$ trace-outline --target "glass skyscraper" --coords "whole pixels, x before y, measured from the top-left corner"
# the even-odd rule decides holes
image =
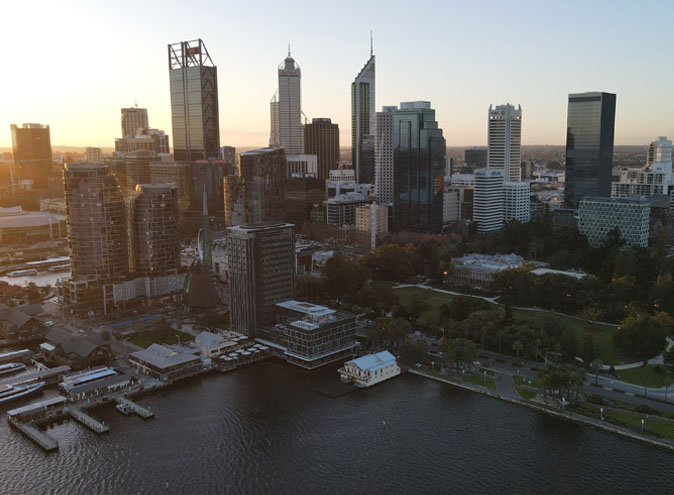
[[[352,121],[352,165],[356,175],[356,182],[374,184],[374,137],[375,91],[375,58],[371,49],[370,57],[353,82],[351,89]]]
[[[614,140],[614,133],[616,98],[615,94],[599,92],[588,92],[569,95],[567,122],[566,161],[564,203],[566,208],[577,208],[583,198],[589,196],[597,196],[610,197]]]
[[[180,161],[204,160],[210,158],[218,158],[220,145],[219,134],[217,72],[202,40],[198,39],[168,45],[173,136],[175,160]]]
[[[394,210],[395,228],[402,231],[436,233],[441,233],[443,222],[443,179],[446,150],[446,145],[442,131],[435,120],[435,111],[431,109],[430,102],[419,101],[401,103],[400,108],[393,113],[394,186]]]

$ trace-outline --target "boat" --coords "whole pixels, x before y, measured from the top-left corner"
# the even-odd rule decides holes
[[[37,382],[39,383],[15,385],[0,385],[0,403],[9,402],[39,391],[45,384],[45,382]]]
[[[64,264],[52,266],[48,267],[47,270],[51,272],[57,272],[66,271],[70,270],[71,267],[69,263],[68,264]]]
[[[24,276],[37,275],[39,270],[35,269],[23,269],[25,270],[20,270],[12,271],[7,274],[10,277],[19,277]]]
[[[121,403],[116,405],[116,409],[121,413],[125,415],[129,415],[133,412],[129,405],[124,403]]]
[[[27,368],[23,363],[8,363],[6,364],[0,364],[0,375],[3,375],[23,371]]]

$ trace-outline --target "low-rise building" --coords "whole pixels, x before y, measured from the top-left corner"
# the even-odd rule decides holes
[[[20,307],[12,308],[0,303],[0,338],[9,340],[14,342],[19,341],[28,341],[40,336],[44,326],[41,320],[33,316],[28,312],[21,311]]]
[[[146,349],[132,353],[129,357],[129,362],[134,369],[138,372],[163,381],[171,381],[191,375],[202,367],[202,361],[193,350],[187,349],[180,346],[169,346],[158,344],[152,344]]]
[[[241,347],[238,341],[233,340],[234,334],[240,338],[243,335],[228,331],[226,335],[216,334],[206,331],[202,331],[195,339],[192,346],[200,350],[202,357],[211,359],[231,352]]]
[[[377,353],[364,356],[346,362],[343,367],[338,370],[341,380],[346,383],[352,383],[358,387],[362,388],[369,387],[376,384],[399,375],[401,370],[397,363],[396,359],[389,351],[382,351]]]
[[[339,360],[353,353],[359,343],[355,340],[356,324],[356,316],[346,312],[336,311],[329,308],[301,301],[290,300],[276,304],[277,323],[272,331],[264,333],[285,346],[285,357],[288,362],[306,369],[314,369]]]
[[[600,246],[605,240],[610,231],[616,228],[620,231],[621,238],[626,241],[626,247],[635,246],[648,247],[649,233],[650,203],[646,198],[639,196],[628,198],[586,197],[580,201],[578,213],[579,218],[578,227],[580,232],[587,236],[589,244],[594,247]]]
[[[95,366],[108,365],[111,360],[111,352],[110,343],[98,335],[75,335],[58,328],[54,328],[46,335],[46,342],[39,346],[46,364],[59,366],[68,365],[74,370],[81,370]]]
[[[522,267],[525,264],[523,258],[514,254],[503,255],[499,254],[493,256],[482,254],[474,253],[460,257],[452,258],[453,271],[450,280],[454,285],[475,288],[488,289],[491,285],[495,276],[503,271]]]
[[[0,208],[0,245],[31,245],[60,238],[65,237],[67,232],[66,221],[65,215],[43,211],[23,211],[20,206],[6,208]]]
[[[68,398],[72,401],[81,400],[85,398],[101,395],[105,395],[112,392],[120,391],[130,386],[136,381],[134,377],[130,375],[119,373],[114,369],[106,367],[98,367],[69,375],[63,378],[59,386]]]

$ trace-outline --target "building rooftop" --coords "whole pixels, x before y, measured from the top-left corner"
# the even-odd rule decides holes
[[[268,222],[264,223],[252,224],[247,224],[230,227],[228,227],[228,231],[235,232],[247,232],[262,231],[268,229],[283,227],[294,227],[294,224],[283,222]]]
[[[281,302],[276,304],[276,306],[302,313],[308,316],[326,316],[337,313],[336,311],[326,307],[317,305],[307,302],[292,300]]]
[[[550,274],[563,275],[571,277],[578,279],[583,279],[586,275],[586,273],[578,271],[573,271],[571,270],[567,271],[559,270],[544,268],[539,268],[531,271],[532,274],[541,276],[543,275]]]
[[[216,346],[220,344],[226,339],[221,335],[215,334],[206,331],[202,331],[195,339],[195,341],[199,347],[211,348]]]
[[[159,369],[163,369],[199,360],[192,352],[180,349],[180,352],[174,349],[158,344],[153,344],[146,349],[132,353],[130,356],[149,364]]]
[[[492,256],[484,254],[473,253],[457,258],[452,258],[452,263],[464,267],[468,267],[472,269],[494,272],[521,267],[523,264],[523,258],[515,254],[502,255],[498,254]]]
[[[613,197],[591,196],[584,197],[580,202],[581,204],[584,202],[607,202],[615,204],[629,204],[648,205],[649,203],[648,199],[643,196],[637,195],[635,196],[631,196],[627,198],[619,197]]]
[[[274,152],[279,150],[283,148],[279,147],[264,147],[266,148],[261,148],[244,152],[239,155],[244,156],[253,156],[268,153]]]
[[[353,363],[362,370],[371,371],[375,371],[390,365],[396,362],[395,357],[388,351],[382,351],[377,353],[368,355],[349,361],[345,364]]]

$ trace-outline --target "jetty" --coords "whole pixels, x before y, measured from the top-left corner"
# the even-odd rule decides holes
[[[150,410],[132,401],[126,397],[122,396],[117,396],[115,401],[119,404],[122,404],[127,406],[136,414],[146,419],[154,417],[154,413]]]
[[[10,419],[9,423],[15,427],[48,452],[53,451],[58,449],[58,442],[52,437],[29,423],[23,423],[14,419]]]
[[[68,407],[67,411],[70,416],[82,424],[99,434],[109,432],[110,428],[109,426],[99,421],[85,413],[82,409],[75,407]]]

